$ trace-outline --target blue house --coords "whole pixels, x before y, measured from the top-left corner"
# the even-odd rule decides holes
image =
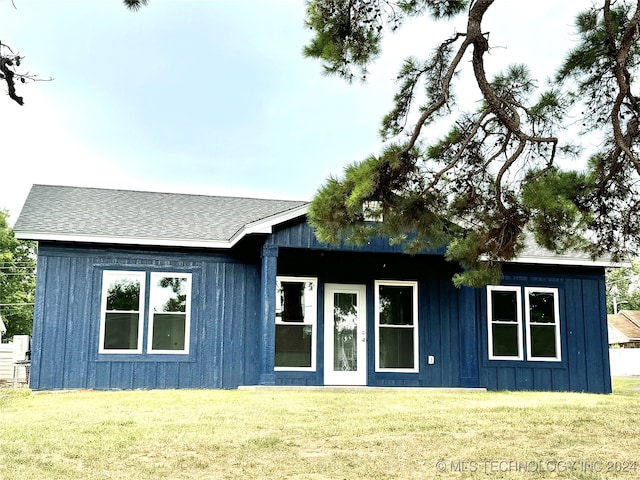
[[[14,228],[17,238],[39,241],[37,283],[30,386],[34,389],[236,388],[241,385],[346,385],[436,387],[485,387],[492,390],[565,390],[607,393],[611,391],[606,321],[604,264],[579,255],[556,255],[533,247],[505,266],[501,284],[479,289],[453,287],[451,277],[460,268],[434,253],[408,255],[379,238],[362,247],[326,245],[318,241],[306,220],[307,203],[301,202],[34,185]]]

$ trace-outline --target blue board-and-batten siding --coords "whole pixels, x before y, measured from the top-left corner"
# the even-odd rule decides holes
[[[454,289],[450,281],[457,268],[444,260],[441,255],[403,255],[399,246],[391,246],[383,239],[374,239],[362,246],[345,245],[329,246],[318,241],[308,223],[298,222],[276,231],[267,240],[267,244],[279,248],[279,274],[319,276],[319,282],[366,283],[370,293],[375,279],[418,280],[420,285],[419,313],[420,317],[420,374],[382,374],[373,372],[373,346],[369,345],[368,385],[411,386],[479,386],[494,390],[566,390],[602,393],[611,392],[606,323],[605,276],[603,267],[577,267],[573,266],[512,264],[505,266],[502,284],[537,287],[555,287],[559,289],[560,305],[562,362],[532,362],[488,361],[486,289]],[[322,384],[322,368],[317,372],[299,373],[276,372],[279,384]],[[425,361],[428,355],[434,356],[436,362],[431,366]],[[318,349],[317,365],[322,365],[321,344]],[[372,331],[374,325],[370,317],[367,328]],[[368,310],[371,318],[372,307],[370,303]]]
[[[481,383],[491,390],[543,390],[578,391],[598,393],[610,393],[611,389],[606,322],[606,310],[604,269],[551,266],[512,265],[505,268],[502,284],[515,286],[548,287],[558,288],[559,299],[562,358],[560,362],[494,361],[488,359],[486,294],[484,290],[479,291],[478,303],[479,319],[482,334],[479,338],[480,355],[483,360],[481,364]]]
[[[164,252],[138,250],[85,248],[77,246],[58,246],[41,243],[39,249],[36,303],[32,352],[31,388],[38,389],[93,388],[98,389],[171,388],[234,388],[241,384],[258,384],[260,369],[259,306],[260,290],[260,263],[237,259],[232,254]],[[98,343],[102,273],[104,269],[181,272],[192,273],[192,297],[190,355],[98,355]]]
[[[325,283],[362,284],[366,286],[367,296],[368,364],[368,386],[462,386],[463,357],[458,335],[461,330],[474,330],[475,318],[473,314],[461,316],[458,309],[463,297],[474,292],[469,289],[456,289],[451,282],[451,276],[456,271],[454,267],[435,256],[414,257],[364,253],[357,254],[341,252],[315,252],[292,249],[280,249],[278,271],[280,275],[314,277],[318,278],[320,306],[318,310],[318,343],[315,372],[276,372],[276,383],[287,385],[323,385],[324,326],[322,321],[324,314],[323,303]],[[374,363],[375,347],[374,340],[374,280],[418,280],[419,342],[419,373],[375,372]],[[477,371],[477,358],[474,351],[467,354],[467,361],[473,363],[466,371]],[[428,365],[428,355],[435,358],[435,364]],[[466,380],[477,386],[477,372],[475,378]],[[470,346],[475,350],[476,346],[473,341]],[[470,322],[466,326],[460,322]]]
[[[507,266],[502,284],[559,288],[562,338],[562,361],[557,363],[488,361],[487,343],[486,289],[455,288],[450,281],[458,267],[444,260],[440,252],[410,256],[379,238],[361,246],[330,246],[318,242],[308,224],[300,220],[276,229],[272,235],[256,236],[249,245],[229,251],[217,251],[111,247],[40,243],[32,356],[31,387],[37,389],[93,388],[102,389],[169,388],[234,388],[240,385],[268,384],[323,385],[323,303],[325,283],[356,283],[367,285],[368,331],[368,386],[412,386],[481,387],[512,390],[568,390],[598,392],[610,392],[603,268],[515,265]],[[98,344],[102,271],[106,269],[181,272],[191,272],[193,292],[190,354],[186,355],[98,355]],[[313,372],[274,372],[273,363],[276,274],[318,277],[317,371]],[[374,280],[417,280],[419,293],[419,373],[374,372]],[[430,355],[436,360],[432,365],[427,362]]]
[[[414,386],[479,387],[479,363],[476,338],[475,290],[466,288],[456,289],[450,280],[459,267],[445,261],[439,251],[429,255],[405,255],[399,245],[391,245],[382,238],[374,238],[362,246],[347,245],[331,246],[318,241],[308,223],[298,222],[277,230],[267,238],[267,244],[278,248],[278,274],[317,277],[319,282],[319,299],[324,298],[322,286],[326,283],[364,284],[367,288],[367,328],[369,332],[368,353],[368,386]],[[419,373],[403,373],[375,372],[374,363],[374,280],[418,280],[419,342]],[[316,372],[276,372],[276,384],[322,385],[323,381],[323,324],[318,321],[318,345],[316,363],[319,367]],[[434,356],[435,363],[428,364],[428,356]],[[322,319],[323,311],[320,307],[318,319]],[[463,333],[468,335],[461,341]]]

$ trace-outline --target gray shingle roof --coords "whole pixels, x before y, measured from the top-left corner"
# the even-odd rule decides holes
[[[525,238],[525,246],[514,261],[526,263],[536,263],[540,264],[547,263],[552,264],[565,263],[590,265],[615,266],[612,262],[610,258],[601,258],[593,260],[589,254],[581,251],[570,251],[563,253],[556,253],[545,248],[537,244],[532,233],[528,233]]]
[[[281,221],[303,215],[306,211],[307,201],[276,200],[149,192],[60,186],[33,185],[13,230],[19,238],[39,240],[53,239],[78,241],[84,238],[93,241],[157,245],[211,246],[229,246],[246,232],[259,231]]]

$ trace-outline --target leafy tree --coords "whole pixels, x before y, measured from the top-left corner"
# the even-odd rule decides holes
[[[640,160],[638,153],[640,109],[635,81],[640,60],[640,1],[596,0],[577,13],[575,27],[579,41],[543,90],[525,64],[505,65],[503,71],[489,79],[484,59],[491,50],[490,34],[481,26],[486,13],[500,3],[492,0],[308,0],[305,23],[315,32],[304,53],[321,61],[326,73],[337,75],[349,81],[366,78],[367,68],[381,52],[384,34],[395,31],[404,22],[426,14],[434,21],[465,16],[467,28],[452,33],[422,59],[406,58],[397,76],[398,86],[393,108],[382,120],[380,134],[386,144],[379,154],[349,165],[341,178],[329,178],[313,199],[309,217],[321,241],[361,243],[371,236],[386,235],[410,252],[447,246],[447,258],[458,262],[465,270],[453,278],[456,285],[482,285],[499,279],[501,263],[519,254],[528,237],[554,251],[581,250],[595,256],[608,254],[616,261],[637,253],[640,234]],[[598,135],[604,140],[583,171],[567,171],[559,167],[559,158],[575,158],[580,152],[578,146],[560,141],[567,129],[568,115],[582,112],[582,133]],[[483,100],[465,111],[455,96],[459,72],[469,68]],[[436,139],[432,134],[435,123],[448,125],[447,133]],[[383,222],[365,221],[371,204]]]
[[[16,239],[12,230],[7,223],[8,212],[0,210],[0,313],[7,329],[5,337],[10,338],[17,334],[32,334],[33,307],[35,292],[36,258],[36,242],[23,241]]]
[[[634,261],[630,267],[626,268],[618,268],[607,271],[607,281],[606,285],[607,299],[607,309],[609,314],[623,309],[628,310],[640,310],[640,261]],[[614,301],[616,305],[614,308]]]

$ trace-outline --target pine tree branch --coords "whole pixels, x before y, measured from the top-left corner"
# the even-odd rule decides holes
[[[463,140],[454,157],[445,167],[436,173],[431,181],[423,191],[423,194],[432,189],[433,189],[443,176],[457,165],[469,144],[477,133],[485,119],[491,112],[485,110],[472,127],[471,131],[467,134],[465,139]]]
[[[621,118],[621,108],[625,99],[629,99],[633,105],[637,105],[635,98],[630,90],[630,73],[627,67],[630,51],[636,39],[640,21],[640,0],[636,3],[636,9],[625,28],[621,38],[619,48],[616,44],[616,36],[613,27],[613,20],[611,14],[611,0],[604,0],[604,16],[606,32],[606,44],[610,55],[615,61],[614,73],[618,87],[618,91],[611,112],[611,120],[616,144],[625,154],[636,170],[640,175],[640,160],[631,150],[631,145],[638,133],[638,120],[636,116],[628,124],[626,133],[622,133]]]
[[[458,66],[460,63],[467,49],[473,43],[470,39],[463,34],[458,33],[452,38],[446,41],[445,44],[450,44],[463,36],[466,38],[458,49],[445,74],[441,86],[442,93],[437,100],[427,107],[417,121],[412,134],[407,144],[400,155],[403,156],[409,153],[414,147],[421,133],[423,127],[427,121],[429,119],[446,104],[449,98],[451,82]]]

